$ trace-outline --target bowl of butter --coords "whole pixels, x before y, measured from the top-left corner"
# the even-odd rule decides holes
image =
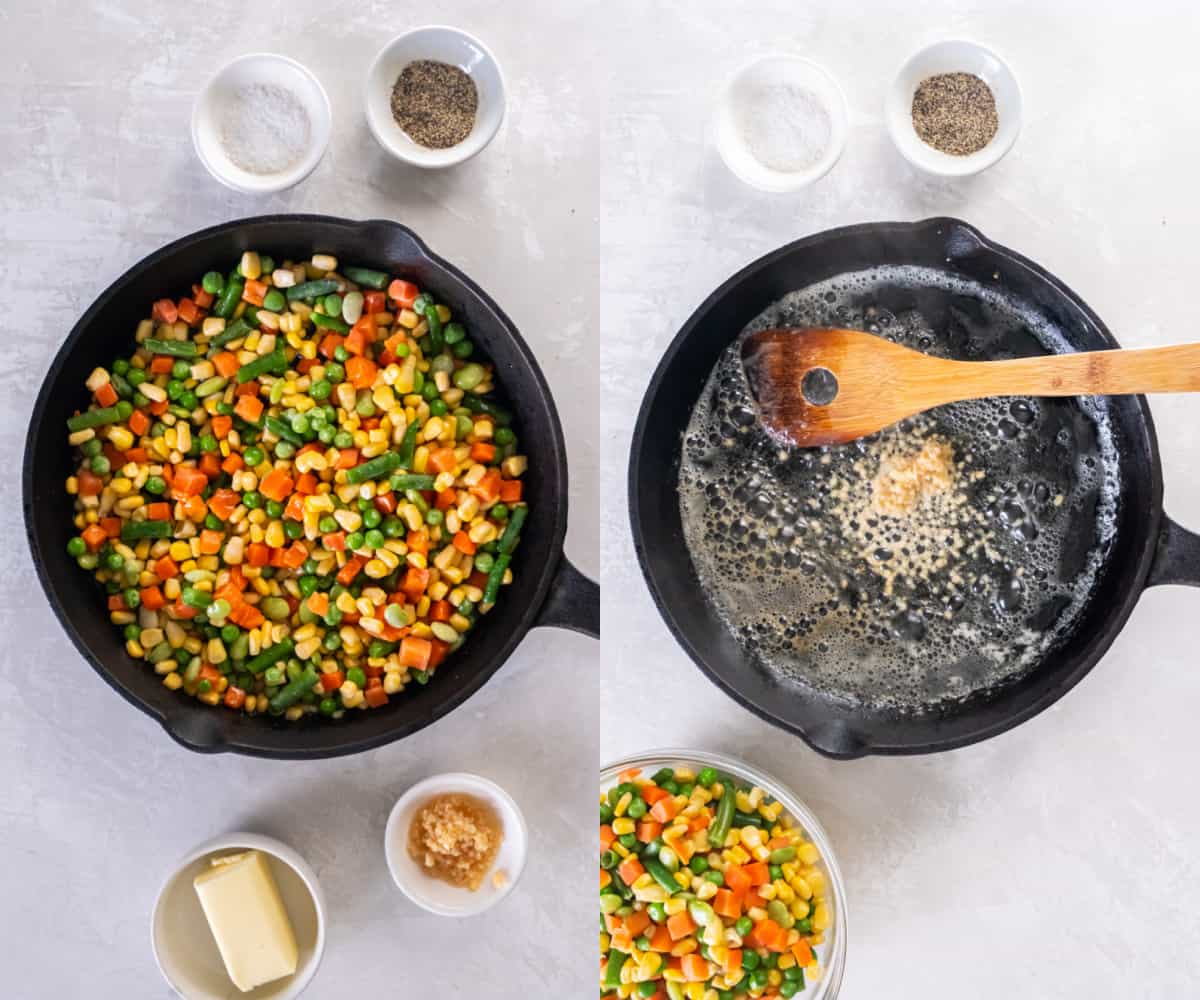
[[[250,833],[234,833],[201,844],[185,856],[162,885],[153,915],[152,939],[156,963],[170,986],[186,1000],[228,1000],[237,996],[255,1000],[291,1000],[303,991],[317,971],[325,945],[325,905],[314,871],[292,848],[272,838]]]

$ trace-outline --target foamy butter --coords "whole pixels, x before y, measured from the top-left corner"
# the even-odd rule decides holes
[[[784,450],[759,423],[740,360],[740,340],[726,351],[710,376],[685,433],[679,485],[684,536],[705,590],[718,613],[760,666],[777,678],[853,704],[913,712],[970,696],[1018,678],[1071,633],[1086,603],[1115,530],[1119,465],[1106,400],[1000,399],[952,404],[855,443],[817,450]],[[787,296],[752,321],[741,335],[777,326],[832,326],[862,329],[933,354],[977,361],[1065,349],[1063,337],[1044,318],[992,289],[932,269],[893,266],[843,275]]]

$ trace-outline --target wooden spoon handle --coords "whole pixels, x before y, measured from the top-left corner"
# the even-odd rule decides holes
[[[961,400],[1001,395],[1061,396],[1126,394],[1200,391],[1200,343],[1146,349],[1091,352],[1017,359],[993,362],[952,362],[955,398]]]

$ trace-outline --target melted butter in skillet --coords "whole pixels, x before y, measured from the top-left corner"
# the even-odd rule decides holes
[[[1092,590],[1115,524],[1117,456],[1103,402],[1017,398],[953,404],[851,445],[815,450],[782,450],[758,422],[735,343],[720,358],[688,423],[680,471],[680,505],[685,538],[702,584],[718,612],[761,668],[778,678],[854,704],[915,712],[977,694],[1021,676],[1071,632]],[[979,360],[1043,353],[1062,339],[1045,321],[988,289],[924,268],[887,268],[844,275],[788,296],[757,317],[742,334],[776,326],[837,326],[867,330],[933,354]],[[880,498],[880,483],[904,485],[913,467],[918,470],[915,492]]]

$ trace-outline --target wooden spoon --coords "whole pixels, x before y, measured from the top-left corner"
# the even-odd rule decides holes
[[[1065,396],[1200,391],[1200,344],[1042,356],[990,362],[964,362],[933,357],[863,332],[846,329],[815,328],[807,329],[771,329],[752,334],[742,344],[742,361],[767,428],[800,447],[840,444],[874,433],[907,417],[947,403],[996,396]]]

